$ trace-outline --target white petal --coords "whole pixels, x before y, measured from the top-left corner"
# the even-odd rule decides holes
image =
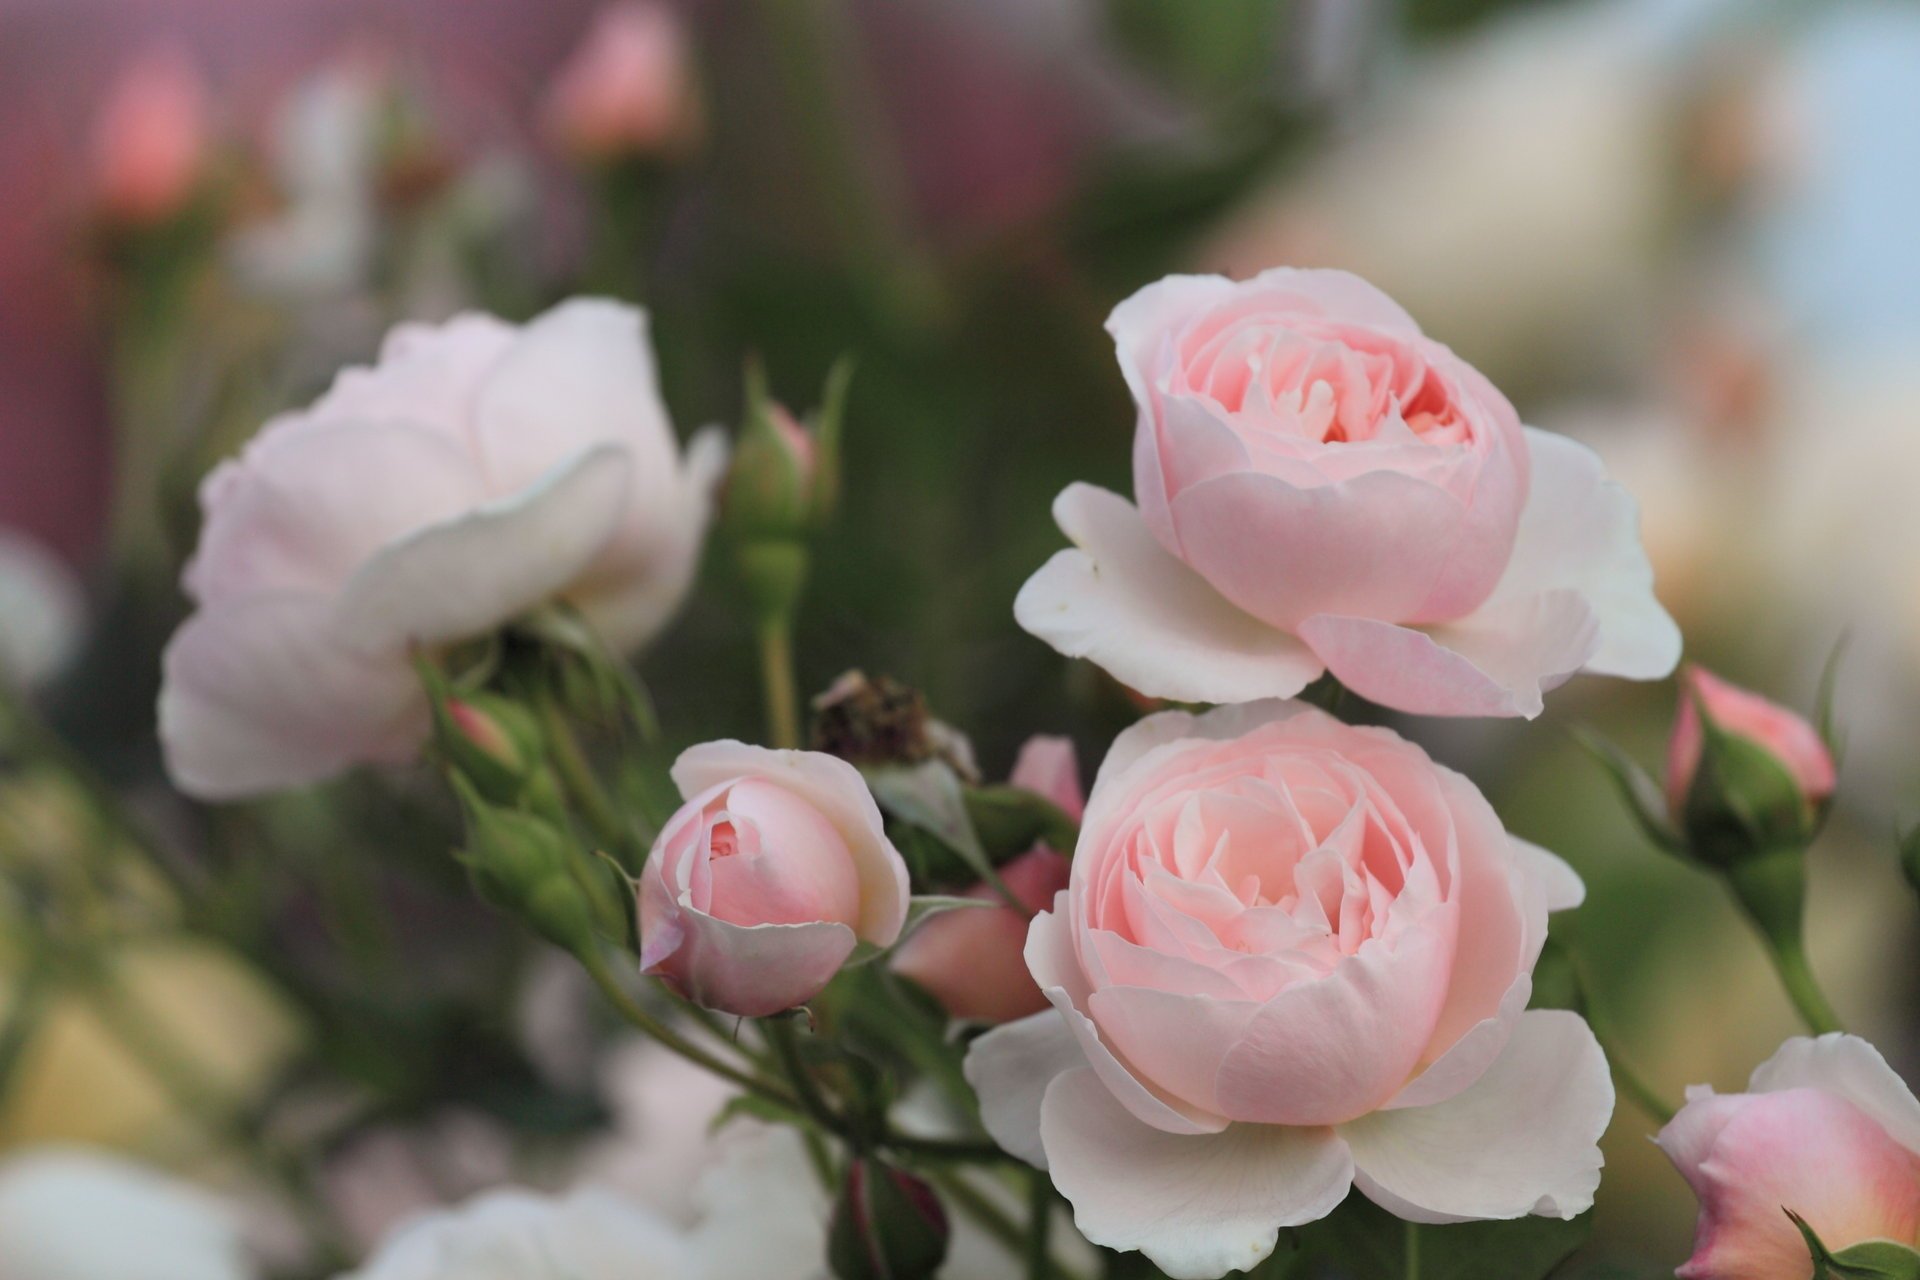
[[[1751,1075],[1750,1091],[1769,1092],[1805,1087],[1822,1089],[1845,1098],[1886,1129],[1893,1140],[1920,1154],[1920,1102],[1874,1046],[1860,1037],[1831,1032],[1816,1039],[1802,1037],[1789,1040]]]
[[[1584,901],[1586,889],[1580,875],[1558,855],[1542,847],[1516,837],[1510,837],[1522,869],[1542,886],[1548,910],[1554,912],[1576,908]]]
[[[1147,695],[1178,700],[1228,703],[1294,695],[1320,674],[1323,666],[1298,640],[1243,613],[1159,545],[1132,504],[1108,491],[1077,483],[1064,490],[1053,505],[1056,520],[1078,549],[1059,552],[1028,581],[1015,601],[1015,616],[1021,626],[1068,656],[1090,659],[1123,683]]]
[[[1041,1102],[1051,1082],[1064,1072],[1086,1066],[1086,1058],[1061,1015],[1052,1008],[992,1029],[971,1043],[962,1068],[980,1103],[982,1121],[990,1136],[1006,1151],[1043,1169],[1047,1161],[1040,1139]]]
[[[1544,591],[1572,589],[1583,595],[1599,622],[1599,644],[1584,666],[1588,671],[1637,679],[1658,679],[1670,673],[1678,662],[1682,644],[1679,629],[1655,597],[1652,570],[1640,538],[1638,504],[1622,486],[1608,479],[1598,454],[1567,437],[1530,428],[1526,429],[1532,468],[1528,501],[1521,518],[1514,554],[1502,579],[1485,608]]]
[[[1476,1084],[1444,1102],[1426,1107],[1377,1112],[1340,1127],[1357,1167],[1356,1184],[1376,1203],[1406,1220],[1433,1223],[1538,1215],[1571,1218],[1590,1208],[1603,1163],[1598,1143],[1611,1115],[1615,1097],[1606,1061],[1586,1022],[1566,1011],[1543,1010],[1526,1013],[1517,1023],[1506,1049]]]
[[[158,729],[171,776],[180,789],[201,799],[222,800],[314,783],[361,762],[403,762],[423,745],[429,728],[426,699],[416,674],[402,654],[364,655],[344,642],[325,598],[294,595],[245,598],[200,609],[176,633],[164,653]]]
[[[1334,675],[1357,694],[1391,708],[1415,714],[1462,716],[1537,716],[1543,708],[1543,695],[1586,664],[1597,642],[1597,623],[1589,606],[1579,593],[1561,589],[1489,604],[1459,622],[1419,629],[1360,617],[1316,615],[1301,625],[1300,634]]]
[[[581,453],[524,492],[421,530],[384,548],[357,571],[342,592],[339,607],[341,625],[364,650],[399,649],[412,642],[431,644],[470,638],[491,630],[562,592],[598,554],[615,527],[628,496],[629,460],[616,446],[600,445]]]
[[[1076,1227],[1093,1243],[1120,1250],[1138,1250],[1174,1280],[1211,1280],[1235,1269],[1247,1270],[1272,1253],[1280,1228],[1312,1222],[1328,1214],[1347,1196],[1354,1166],[1344,1143],[1332,1130],[1237,1124],[1213,1135],[1174,1135],[1143,1125],[1108,1092],[1091,1070],[1080,1069],[1058,1076],[1045,1093],[1040,1128],[1054,1185],[1074,1206]]]

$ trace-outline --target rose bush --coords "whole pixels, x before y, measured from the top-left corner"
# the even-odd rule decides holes
[[[661,976],[698,1004],[740,1016],[764,1016],[803,1004],[824,988],[861,940],[883,947],[897,939],[905,920],[909,896],[906,864],[885,835],[881,815],[857,769],[836,757],[814,752],[781,751],[726,740],[689,748],[676,762],[672,774],[685,802],[659,834],[641,876],[639,892],[643,971]]]
[[[1159,713],[1116,738],[1091,792],[1069,886],[1031,926],[1026,961],[1054,1008],[983,1035],[966,1061],[989,1131],[1005,1149],[1048,1169],[1090,1241],[1143,1252],[1172,1277],[1210,1277],[1253,1266],[1273,1248],[1279,1228],[1324,1217],[1356,1185],[1379,1205],[1415,1222],[1578,1214],[1591,1204],[1614,1095],[1605,1061],[1587,1025],[1570,1012],[1525,1011],[1549,910],[1579,902],[1581,882],[1558,858],[1510,836],[1473,785],[1387,730],[1350,727],[1300,703],[1266,702],[1194,714]]]
[[[574,299],[521,327],[472,313],[438,326],[402,325],[389,336],[377,367],[348,369],[313,407],[273,419],[240,456],[211,473],[200,492],[205,524],[183,585],[197,607],[167,649],[158,718],[169,769],[180,788],[208,800],[235,797],[318,781],[356,763],[407,761],[429,736],[429,708],[408,651],[476,638],[551,600],[570,602],[615,649],[632,650],[664,627],[690,586],[724,449],[716,433],[702,433],[682,456],[660,397],[642,312],[610,302]]]
[[[1920,1244],[1920,1102],[1869,1043],[1851,1035],[1791,1039],[1753,1073],[1747,1093],[1719,1096],[1703,1085],[1689,1089],[1687,1104],[1655,1139],[1700,1199],[1693,1256],[1675,1273],[1684,1280],[1805,1280],[1811,1269],[1809,1246],[1783,1209],[1801,1216],[1829,1249],[1837,1252],[1868,1240],[1888,1240],[1911,1246]]]
[[[1077,547],[1058,554],[1025,585],[1015,606],[1020,624],[1070,656],[1088,657],[1141,693],[1186,701],[1225,703],[1292,695],[1327,670],[1364,698],[1421,714],[1536,716],[1544,692],[1580,670],[1645,679],[1667,675],[1679,657],[1679,632],[1655,599],[1631,497],[1608,481],[1596,456],[1573,441],[1524,428],[1506,398],[1379,291],[1345,272],[1278,269],[1241,283],[1218,277],[1169,277],[1137,292],[1107,322],[1139,414],[1134,447],[1135,507],[1111,492],[1074,484],[1056,499],[1055,518]]]

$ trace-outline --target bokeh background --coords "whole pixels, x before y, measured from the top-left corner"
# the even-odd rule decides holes
[[[390,323],[483,307],[517,319],[582,290],[645,302],[680,431],[738,416],[743,360],[763,360],[778,396],[804,408],[839,355],[855,354],[844,509],[821,549],[798,640],[802,682],[816,690],[852,666],[915,684],[997,775],[1029,732],[1072,732],[1088,765],[1136,708],[1091,668],[1067,664],[1012,624],[1016,588],[1061,543],[1047,506],[1075,478],[1127,489],[1131,410],[1101,324],[1114,302],[1164,273],[1332,264],[1366,274],[1509,393],[1529,422],[1587,440],[1638,496],[1662,599],[1686,629],[1690,658],[1803,707],[1835,642],[1850,634],[1836,705],[1849,739],[1838,815],[1814,854],[1812,952],[1844,1018],[1915,1078],[1915,901],[1894,863],[1894,838],[1920,807],[1920,6],[1889,0],[695,0],[679,5],[691,60],[673,127],[647,139],[585,139],[559,118],[554,84],[601,16],[591,0],[0,0],[0,653],[11,682],[0,821],[0,1151],[58,1139],[106,1143],[217,1172],[231,1143],[266,1137],[321,1150],[316,1179],[368,1235],[405,1209],[553,1167],[631,1110],[580,1048],[585,998],[508,927],[473,905],[452,864],[445,801],[419,778],[355,777],[318,793],[212,812],[166,788],[152,731],[159,647],[185,607],[173,583],[193,538],[196,480],[275,411],[311,399],[341,364],[369,359]],[[1733,1088],[1796,1024],[1761,955],[1714,883],[1647,846],[1566,729],[1591,722],[1651,763],[1660,757],[1674,689],[1576,680],[1535,724],[1412,722],[1402,727],[1483,785],[1515,831],[1564,853],[1589,880],[1588,906],[1560,925],[1618,1046],[1669,1096],[1691,1081]],[[754,736],[759,698],[745,616],[716,555],[685,617],[640,664],[672,738]],[[1667,1266],[1685,1256],[1693,1203],[1624,1101],[1610,1135],[1595,1250]],[[191,188],[171,203],[116,174],[113,134],[189,124]],[[140,1034],[160,1026],[230,1132],[193,1132]],[[86,939],[84,972],[45,962],[47,939]]]

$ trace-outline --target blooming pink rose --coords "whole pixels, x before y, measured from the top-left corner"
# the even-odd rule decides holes
[[[1691,1088],[1685,1106],[1655,1139],[1700,1198],[1693,1256],[1675,1273],[1684,1280],[1806,1280],[1812,1266],[1808,1246],[1783,1209],[1800,1215],[1828,1248],[1836,1252],[1865,1241],[1883,1239],[1913,1246],[1920,1243],[1920,1102],[1871,1045],[1856,1037],[1838,1033],[1790,1040],[1752,1075],[1747,1094],[1717,1095],[1704,1085]]]
[[[906,865],[884,833],[881,815],[857,769],[840,759],[817,752],[771,750],[728,740],[692,747],[680,756],[671,772],[685,802],[656,839],[640,881],[641,965],[705,1007],[742,1016],[764,1016],[803,1004],[824,989],[860,940],[886,947],[898,937],[906,916],[909,893]]]
[[[1378,1204],[1414,1222],[1575,1215],[1590,1206],[1614,1095],[1605,1061],[1585,1023],[1567,1011],[1525,1011],[1550,909],[1578,903],[1580,880],[1556,857],[1510,836],[1473,785],[1386,729],[1350,727],[1301,703],[1269,702],[1147,717],[1118,737],[1094,782],[1068,887],[1031,925],[1026,960],[1054,1008],[981,1036],[965,1063],[990,1133],[1006,1150],[1049,1169],[1087,1239],[1117,1249],[1138,1249],[1174,1278],[1212,1277],[1253,1266],[1272,1250],[1279,1228],[1322,1218],[1356,1185]]]
[[[936,916],[919,926],[895,951],[892,966],[930,992],[954,1018],[1000,1024],[1047,1009],[1048,1003],[1027,968],[1023,953],[1028,930],[1028,916],[1007,906],[992,908],[963,908]],[[1035,735],[1023,746],[1009,781],[1052,801],[1076,821],[1082,815],[1083,801],[1074,749],[1070,739]],[[1030,912],[1043,910],[1068,883],[1069,861],[1061,852],[1040,844],[999,868],[1003,886]],[[986,901],[1002,900],[993,886],[979,885],[964,895]]]
[[[1836,765],[1830,750],[1813,725],[1799,715],[1752,692],[1732,684],[1699,667],[1690,665],[1683,676],[1683,693],[1669,746],[1666,783],[1669,806],[1677,818],[1682,812],[1703,752],[1703,728],[1700,716],[1701,704],[1717,728],[1752,742],[1769,751],[1793,778],[1811,807],[1817,808],[1831,796],[1836,786]]]
[[[549,125],[556,139],[578,158],[599,161],[630,154],[654,155],[684,147],[695,140],[703,124],[687,33],[677,12],[661,0],[621,0],[600,10],[582,44],[558,72],[547,105]]]
[[[317,781],[359,762],[405,762],[429,733],[429,708],[408,651],[476,638],[549,601],[570,601],[611,647],[632,650],[666,625],[690,586],[724,449],[716,433],[701,433],[682,456],[658,391],[642,313],[611,302],[575,299],[520,327],[471,313],[437,327],[405,324],[390,334],[377,367],[347,369],[312,408],[279,417],[202,485],[203,531],[183,585],[198,607],[167,647],[159,714],[169,770],[182,790],[214,800]]]
[[[152,225],[177,215],[188,202],[206,167],[210,127],[207,89],[199,73],[181,50],[169,47],[148,52],[121,73],[95,123],[93,134],[95,198],[103,215],[132,227]]]
[[[1544,693],[1580,669],[1641,679],[1666,675],[1678,660],[1680,633],[1655,599],[1631,497],[1607,480],[1595,454],[1570,440],[1524,428],[1505,397],[1377,290],[1343,271],[1277,269],[1241,283],[1218,277],[1167,277],[1120,304],[1107,322],[1140,413],[1133,452],[1137,509],[1108,491],[1074,484],[1056,499],[1055,517],[1077,548],[1059,553],[1026,584],[1015,605],[1020,624],[1070,656],[1090,658],[1141,693],[1180,700],[1226,703],[1293,694],[1327,670],[1364,698],[1422,714],[1536,716]]]

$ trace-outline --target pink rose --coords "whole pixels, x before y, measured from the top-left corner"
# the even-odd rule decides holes
[[[1685,1106],[1655,1139],[1700,1198],[1693,1256],[1675,1273],[1684,1280],[1806,1280],[1812,1264],[1807,1244],[1783,1210],[1800,1214],[1828,1248],[1836,1252],[1868,1240],[1885,1239],[1912,1246],[1920,1243],[1920,1102],[1871,1045],[1856,1037],[1835,1033],[1815,1039],[1793,1038],[1753,1073],[1747,1094],[1717,1095],[1704,1085],[1690,1089]]]
[[[405,324],[390,334],[377,367],[346,369],[316,405],[272,420],[240,455],[212,472],[201,489],[204,529],[183,585],[198,607],[167,647],[159,714],[168,767],[180,788],[205,799],[229,798],[317,781],[357,763],[408,761],[427,739],[430,711],[408,651],[477,638],[550,601],[570,601],[611,647],[632,650],[665,627],[691,583],[724,450],[717,434],[702,433],[682,456],[659,395],[642,313],[605,301],[575,299],[520,327],[471,313],[437,327]]]
[[[1683,676],[1683,693],[1669,746],[1666,785],[1669,807],[1677,819],[1683,812],[1703,751],[1703,729],[1700,716],[1701,704],[1717,728],[1752,742],[1770,752],[1797,783],[1810,808],[1816,809],[1832,795],[1836,785],[1836,765],[1830,750],[1812,724],[1794,712],[1720,678],[1698,666],[1690,665]]]
[[[104,216],[128,226],[150,226],[179,214],[190,200],[207,164],[210,127],[207,89],[199,73],[181,50],[169,47],[148,52],[120,73],[93,128],[95,198]]]
[[[909,892],[906,865],[884,833],[881,815],[857,769],[836,757],[814,752],[778,751],[725,740],[692,747],[677,759],[672,774],[685,802],[656,839],[639,883],[643,966],[704,1007],[742,1016],[765,1016],[803,1004],[824,989],[860,940],[884,948],[898,937],[906,916]]]
[[[938,915],[922,924],[895,950],[892,966],[930,992],[954,1018],[999,1024],[1044,1010],[1049,1004],[1027,968],[1023,953],[1029,917],[1006,906],[994,908],[964,908]],[[1012,784],[1048,798],[1077,821],[1084,807],[1074,749],[1070,738],[1035,736],[1024,744],[1010,778]],[[1042,844],[1009,861],[999,872],[1006,889],[1030,912],[1043,910],[1068,883],[1069,859]],[[1002,900],[994,887],[980,884],[965,895],[990,902]]]
[[[1423,1222],[1575,1215],[1590,1206],[1614,1095],[1605,1061],[1585,1022],[1565,1011],[1525,1011],[1550,909],[1578,903],[1581,882],[1558,858],[1510,836],[1473,785],[1387,730],[1351,727],[1299,703],[1269,702],[1147,717],[1116,739],[1092,789],[1068,888],[1031,924],[1026,961],[1054,1008],[981,1036],[965,1063],[990,1133],[1006,1150],[1049,1169],[1088,1240],[1117,1249],[1139,1249],[1173,1278],[1213,1277],[1255,1265],[1272,1250],[1279,1229],[1324,1217],[1354,1186],[1400,1217]]]
[[[1504,396],[1376,289],[1344,272],[1277,269],[1241,283],[1218,277],[1169,277],[1123,301],[1107,322],[1140,413],[1133,452],[1137,509],[1113,493],[1078,484],[1056,499],[1055,517],[1077,548],[1059,553],[1026,584],[1015,605],[1020,624],[1070,656],[1089,658],[1141,693],[1179,700],[1226,703],[1293,694],[1327,670],[1367,699],[1410,713],[1537,716],[1544,692],[1581,670],[1645,679],[1666,675],[1678,660],[1680,633],[1655,599],[1631,497],[1607,480],[1596,456],[1574,441],[1524,428]]]
[[[660,0],[622,0],[599,10],[583,43],[558,71],[547,105],[548,121],[555,138],[579,159],[602,161],[625,155],[656,155],[686,147],[696,140],[703,123],[687,33],[676,10]]]

